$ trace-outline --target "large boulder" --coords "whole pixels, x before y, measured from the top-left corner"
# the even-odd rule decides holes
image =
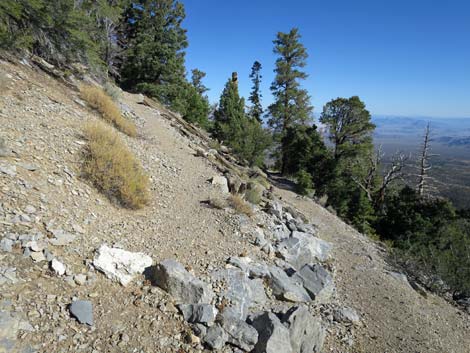
[[[111,248],[104,244],[99,248],[93,261],[94,267],[104,273],[109,278],[117,281],[124,286],[126,286],[133,280],[136,275],[144,272],[144,270],[152,265],[152,258],[142,253],[135,253],[117,248]]]
[[[294,353],[320,353],[322,348],[326,334],[326,332],[321,323],[321,319],[312,316],[305,306],[294,306],[283,316],[282,322],[289,328],[290,339],[291,345]]]
[[[333,279],[330,273],[322,266],[318,264],[311,265],[306,265],[304,266],[292,276],[301,283],[308,293],[312,299],[320,303],[327,303],[335,291],[335,287]]]
[[[228,339],[228,335],[224,329],[218,324],[216,324],[208,329],[206,334],[205,334],[203,338],[203,342],[211,349],[215,350],[219,350],[223,348],[223,347],[226,343]]]
[[[298,279],[288,276],[286,272],[280,268],[273,265],[270,269],[269,286],[271,287],[273,295],[280,300],[284,300],[294,302],[306,302],[311,300],[311,299],[308,293],[303,287],[302,283]]]
[[[258,340],[253,351],[255,353],[294,353],[291,345],[291,341],[289,329],[283,325],[277,316],[270,312],[265,312],[249,320],[251,324],[258,332]]]
[[[227,342],[244,350],[245,351],[251,351],[255,346],[258,340],[258,331],[252,326],[248,324],[244,321],[236,319],[230,316],[223,315],[220,324],[221,326],[227,334]]]
[[[248,314],[249,309],[256,305],[265,303],[267,301],[262,278],[257,278],[253,279],[249,278],[247,273],[237,268],[228,268],[226,269],[216,271],[212,276],[215,281],[223,282],[225,288],[219,295],[227,300],[230,304],[224,308],[224,315],[229,315],[238,320],[245,320]]]
[[[290,237],[280,242],[277,246],[277,254],[292,265],[297,271],[306,264],[318,261],[326,261],[329,257],[332,246],[330,243],[315,237],[312,234],[294,231]]]
[[[177,302],[185,304],[209,304],[212,300],[214,294],[208,285],[187,271],[177,260],[167,259],[156,265],[152,272],[152,279],[155,284],[170,294]]]

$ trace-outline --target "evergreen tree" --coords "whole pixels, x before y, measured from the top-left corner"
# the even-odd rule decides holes
[[[302,125],[288,128],[286,133],[283,138],[283,143],[285,147],[285,151],[289,156],[284,167],[286,175],[297,175],[301,172],[306,172],[311,175],[311,179],[317,195],[321,195],[325,193],[326,184],[330,177],[332,160],[329,152],[323,141],[322,136],[319,134],[315,125],[311,126]]]
[[[356,95],[348,99],[340,98],[331,101],[325,105],[320,120],[329,129],[329,138],[333,145],[333,155],[334,163],[332,175],[328,187],[328,201],[336,210],[340,216],[350,220],[358,228],[363,231],[371,230],[370,225],[374,218],[374,212],[371,202],[367,197],[365,192],[360,186],[358,181],[363,180],[368,172],[367,161],[373,153],[372,135],[375,125],[371,123],[370,113],[365,109],[365,105]],[[373,177],[373,182],[377,179]]]
[[[73,62],[81,62],[89,65],[96,56],[96,45],[91,39],[89,32],[91,25],[81,6],[75,6],[74,0],[24,0],[20,1],[10,0],[1,0],[0,5],[0,46],[9,49],[25,48],[52,63],[61,66]]]
[[[270,87],[276,101],[268,107],[271,117],[268,123],[281,138],[286,132],[289,127],[301,124],[306,124],[312,117],[312,112],[313,108],[310,103],[310,98],[306,90],[301,88],[299,81],[307,78],[307,74],[300,70],[305,67],[308,55],[305,48],[300,42],[300,35],[295,27],[288,33],[279,32],[274,42],[274,53],[279,56],[276,62],[276,76],[274,81]],[[281,142],[280,157],[281,172],[285,174],[285,166],[288,162],[289,156],[285,151],[286,145]]]
[[[260,90],[260,86],[262,77],[261,73],[262,65],[257,61],[255,61],[252,67],[250,77],[253,83],[252,90],[249,97],[249,101],[253,104],[250,110],[250,115],[254,118],[260,123],[262,123],[262,118],[263,110],[261,102],[262,95]]]
[[[97,43],[99,59],[108,73],[117,78],[120,76],[120,68],[122,64],[122,49],[120,45],[119,39],[123,39],[122,33],[123,25],[122,20],[123,14],[129,3],[129,0],[83,0],[81,6],[87,15],[93,22],[93,26],[89,32],[94,42]]]
[[[344,98],[337,98],[327,103],[324,108],[320,120],[324,124],[328,127],[329,133],[329,138],[333,145],[334,149],[334,156],[335,160],[351,158],[355,156],[363,156],[373,150],[372,139],[372,133],[376,126],[371,121],[371,114],[365,109],[365,105],[356,95],[348,99]]]
[[[122,21],[125,25],[123,42],[125,58],[121,72],[121,83],[124,89],[137,89],[155,97],[165,104],[180,111],[182,107],[185,93],[180,91],[185,81],[185,49],[188,45],[185,29],[181,26],[185,16],[184,5],[174,0],[140,0],[131,2],[127,8]]]
[[[202,82],[202,81],[206,75],[206,73],[198,69],[194,69],[190,72],[192,72],[191,81],[192,85],[196,88],[197,92],[202,96],[209,90]]]
[[[239,96],[236,74],[234,73],[232,77],[226,84],[220,99],[219,106],[214,115],[215,120],[213,133],[215,137],[227,144],[240,158],[246,161],[250,165],[260,165],[263,160],[263,153],[270,144],[270,135],[262,127],[258,121],[247,117],[244,110],[245,102],[243,98]]]
[[[215,112],[214,116],[215,120],[214,125],[214,136],[221,141],[233,142],[237,139],[241,139],[243,132],[241,130],[242,122],[245,117],[244,107],[245,105],[244,99],[240,97],[238,90],[238,83],[233,77],[227,81],[227,82],[220,98],[218,109]]]

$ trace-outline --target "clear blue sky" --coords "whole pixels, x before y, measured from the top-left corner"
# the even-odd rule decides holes
[[[264,104],[269,104],[272,100],[269,88],[274,76],[273,72],[275,57],[272,51],[272,41],[278,31],[287,32],[293,27],[298,27],[302,36],[302,41],[309,53],[307,69],[309,77],[304,86],[310,93],[316,114],[320,113],[324,104],[332,98],[359,95],[373,114],[412,116],[470,117],[470,0],[343,0],[339,1],[291,0],[181,0],[185,5],[187,16],[183,26],[187,29],[190,46],[187,51],[187,69],[198,68],[207,73],[206,84],[210,89],[209,96],[211,102],[217,101],[225,83],[233,70],[239,73],[240,89],[243,96],[248,97],[251,84],[248,77],[252,63],[256,60],[262,62],[264,79],[263,86]]]

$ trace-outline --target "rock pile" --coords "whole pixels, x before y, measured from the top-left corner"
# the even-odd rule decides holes
[[[208,349],[219,350],[228,344],[246,352],[295,353],[320,352],[326,333],[320,318],[311,315],[307,303],[328,303],[335,292],[333,276],[321,262],[329,259],[331,245],[315,236],[315,227],[304,222],[300,216],[295,217],[278,202],[269,204],[267,211],[270,222],[266,232],[261,229],[252,232],[254,243],[263,248],[268,246],[278,258],[274,263],[255,261],[248,257],[232,257],[228,259],[226,267],[212,271],[210,283],[206,283],[193,275],[175,260],[164,260],[152,269],[152,282],[170,294],[178,305],[177,306],[185,321],[192,326],[194,334]],[[337,320],[352,322],[356,321],[355,313],[344,309],[334,313]]]

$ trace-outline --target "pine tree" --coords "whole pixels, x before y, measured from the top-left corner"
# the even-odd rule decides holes
[[[308,172],[311,176],[312,181],[317,195],[324,195],[326,183],[331,173],[331,156],[325,144],[321,135],[319,134],[315,125],[311,126],[297,126],[288,128],[286,133],[283,138],[285,150],[289,157],[285,166],[285,173],[292,176],[297,175],[300,171]]]
[[[376,126],[371,121],[371,114],[365,109],[365,105],[356,95],[348,99],[344,98],[338,98],[326,103],[319,121],[326,125],[329,131],[329,138],[333,145],[334,149],[334,157],[337,161],[341,159],[347,158],[351,159],[355,156],[363,156],[373,150],[372,139],[372,133]]]
[[[299,81],[307,79],[307,74],[300,70],[306,66],[306,60],[308,56],[305,48],[300,42],[300,35],[295,27],[288,33],[279,32],[274,42],[274,53],[279,56],[276,62],[276,76],[274,81],[271,86],[271,90],[276,101],[268,107],[271,117],[268,123],[281,138],[286,132],[288,128],[297,125],[306,124],[311,120],[313,108],[310,103],[310,98],[307,91],[301,88]],[[285,166],[289,157],[285,150],[286,146],[281,143],[280,158],[281,172],[285,173]]]
[[[75,6],[74,0],[25,0],[21,1],[3,0],[0,3],[0,46],[11,50],[24,48],[52,63],[61,66],[74,62],[91,63],[96,55],[97,49],[89,34],[90,26],[90,21],[83,11],[81,6]]]
[[[124,89],[140,90],[159,99],[162,103],[176,109],[182,109],[182,93],[180,88],[185,84],[185,49],[188,45],[186,34],[186,30],[182,28],[182,23],[185,17],[184,5],[174,0],[142,0],[130,3],[125,12],[123,19],[125,26],[122,42],[124,46],[125,58],[121,72],[121,83]]]
[[[365,105],[356,95],[348,99],[338,98],[327,103],[324,108],[320,120],[329,129],[329,138],[333,145],[333,154],[334,164],[330,181],[328,187],[328,201],[336,210],[340,216],[348,219],[362,231],[369,231],[371,222],[374,218],[372,204],[365,191],[359,182],[364,179],[369,171],[368,161],[373,152],[372,135],[375,125],[371,123],[370,113],[365,109]],[[374,182],[378,179],[372,174],[370,181]],[[375,189],[375,185],[371,185],[370,189]]]
[[[206,73],[198,69],[193,69],[192,71],[191,82],[201,96],[202,96],[209,90],[202,82],[202,80],[206,77]]]
[[[270,135],[262,127],[258,121],[247,117],[244,110],[245,104],[244,100],[239,94],[237,76],[235,72],[226,84],[220,99],[219,106],[214,115],[215,120],[213,133],[215,137],[222,141],[230,147],[231,147],[235,154],[245,161],[250,165],[260,165],[263,160],[263,153],[270,144]]]
[[[262,95],[260,90],[260,86],[262,77],[261,73],[262,65],[257,61],[255,61],[252,67],[250,77],[253,83],[252,90],[249,97],[249,101],[253,104],[250,110],[250,115],[254,118],[260,123],[262,123],[262,119],[263,109],[261,102]]]
[[[238,90],[238,83],[234,75],[227,82],[220,98],[219,105],[214,115],[215,120],[214,125],[214,136],[221,141],[234,142],[236,139],[240,139],[242,122],[245,117],[244,107],[245,105],[244,99],[240,97]]]

